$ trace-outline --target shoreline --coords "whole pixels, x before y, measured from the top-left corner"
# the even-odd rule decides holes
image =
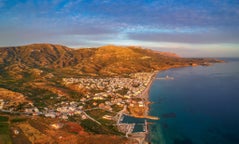
[[[146,87],[143,91],[142,93],[135,97],[141,98],[144,102],[145,104],[145,108],[146,108],[143,115],[139,116],[141,115],[129,115],[136,118],[143,118],[155,120],[159,120],[160,118],[154,116],[150,116],[149,114],[150,108],[150,104],[152,103],[149,99],[149,95],[150,89],[153,83],[156,78],[157,74],[161,71],[154,71],[152,75],[149,82]]]
[[[163,71],[174,69],[189,67],[195,67],[195,66],[191,65],[183,65],[179,66],[176,66],[164,68],[160,70],[153,72],[153,74],[150,79],[150,81],[143,92],[140,94],[138,94],[142,96],[138,98],[140,98],[145,101],[146,105],[146,109],[144,115],[140,116],[134,115],[129,115],[135,118],[142,118],[154,120],[160,120],[160,118],[158,117],[150,116],[149,114],[150,108],[150,104],[152,104],[152,103],[149,99],[150,94],[149,96],[150,89],[154,81],[159,73]],[[150,129],[146,123],[147,131],[148,132],[137,132],[139,133],[145,138],[141,141],[139,141],[139,143],[146,144],[147,144],[151,143],[150,138]],[[196,67],[198,66],[206,66],[204,65],[199,65],[201,64],[197,65],[196,66]],[[147,124],[147,119],[146,122]],[[216,63],[218,63],[217,61]]]
[[[150,108],[150,104],[153,102],[150,102],[149,97],[149,95],[150,89],[157,75],[160,71],[155,71],[150,78],[150,79],[145,89],[137,96],[135,97],[141,98],[143,102],[144,100],[145,105],[145,109],[146,108],[143,115],[139,116],[140,115],[129,115],[124,113],[122,114],[127,115],[136,118],[142,118],[154,120],[158,120],[161,119],[155,116],[150,116],[149,114]],[[150,132],[149,131],[148,125],[146,119],[145,126],[146,128],[147,126],[147,131],[138,132],[132,133],[131,134],[130,138],[134,139],[138,141],[140,142],[138,143],[143,143],[145,144],[150,143],[149,138],[149,136],[148,136]]]
[[[137,115],[122,113],[125,115],[127,115],[136,118],[142,118],[154,120],[160,120],[160,118],[155,116],[150,116],[149,114],[150,108],[150,104],[152,104],[152,103],[149,99],[150,94],[149,96],[150,89],[154,81],[159,73],[166,70],[173,69],[188,67],[194,67],[191,65],[183,65],[179,66],[176,66],[164,68],[160,70],[154,71],[146,87],[141,93],[136,96],[137,98],[141,98],[144,102],[145,104],[145,108],[146,108],[143,115]],[[148,144],[150,143],[150,139],[149,134],[150,136],[150,131],[148,125],[149,124],[146,124],[147,129],[147,133],[146,131],[131,133],[131,136],[129,138],[137,140],[140,144]],[[201,65],[196,65],[199,66],[203,66]],[[147,119],[146,122],[147,123]]]
[[[150,94],[150,89],[153,83],[157,76],[157,74],[161,71],[155,71],[151,77],[149,83],[144,91],[145,92],[141,92],[144,93],[142,99],[145,99],[146,107],[145,114],[144,112],[143,118],[154,120],[158,120],[160,119],[159,117],[151,116],[149,115],[150,109],[150,104],[152,103],[149,98]],[[147,131],[143,132],[144,138],[145,139],[141,142],[144,143],[148,143],[146,144],[150,143],[150,131],[149,127],[147,123],[147,120],[145,120],[145,126],[147,129]]]

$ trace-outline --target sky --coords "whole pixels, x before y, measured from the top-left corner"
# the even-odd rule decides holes
[[[0,46],[13,46],[24,45],[34,43],[49,43],[65,45],[72,48],[95,47],[111,44],[118,45],[128,45],[141,46],[145,48],[150,48],[155,50],[173,52],[186,57],[239,57],[239,0],[71,0],[0,0]]]

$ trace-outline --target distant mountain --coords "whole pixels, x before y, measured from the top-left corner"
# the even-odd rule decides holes
[[[195,64],[201,64],[205,62],[205,59],[189,59],[181,58],[176,55],[171,53],[154,51],[149,49],[145,49],[138,47],[117,46],[111,45],[101,47],[97,48],[83,48],[77,49],[69,48],[65,46],[49,44],[32,44],[30,45],[14,47],[6,47],[0,48],[0,67],[2,72],[6,72],[15,73],[21,72],[25,70],[30,70],[34,69],[34,71],[41,70],[39,71],[46,70],[54,71],[56,70],[61,71],[61,73],[87,74],[96,75],[116,75],[124,73],[130,73],[144,71],[162,70],[167,68],[174,67],[185,66]]]

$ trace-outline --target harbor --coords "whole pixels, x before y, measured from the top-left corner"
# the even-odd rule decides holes
[[[118,128],[121,132],[125,133],[125,136],[133,139],[138,141],[139,144],[144,144],[149,142],[149,129],[148,125],[150,124],[146,118],[137,118],[126,115],[123,114],[120,119],[119,123],[117,124]]]

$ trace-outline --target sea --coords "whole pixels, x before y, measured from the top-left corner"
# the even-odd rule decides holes
[[[150,126],[150,134],[151,143],[156,144],[239,144],[239,59],[224,59],[225,63],[219,63],[208,66],[188,67],[168,70],[159,73],[156,77],[163,77],[167,75],[175,78],[172,80],[155,80],[150,89],[150,101],[154,102],[151,106],[150,115],[161,117],[159,121],[155,121]]]
[[[229,59],[223,59],[226,63],[217,63],[210,66],[206,66],[188,67],[172,69],[160,72],[157,76],[159,78],[167,76],[175,78],[172,80],[155,79],[151,87],[149,94],[149,98],[152,103],[150,106],[150,115],[154,116],[158,116],[161,120],[154,121],[150,121],[149,129],[150,131],[149,139],[152,144],[239,144],[239,59]],[[136,129],[140,131],[140,126],[143,121],[142,119],[135,119],[130,117],[126,117],[123,122],[128,122],[132,121],[136,122]]]

